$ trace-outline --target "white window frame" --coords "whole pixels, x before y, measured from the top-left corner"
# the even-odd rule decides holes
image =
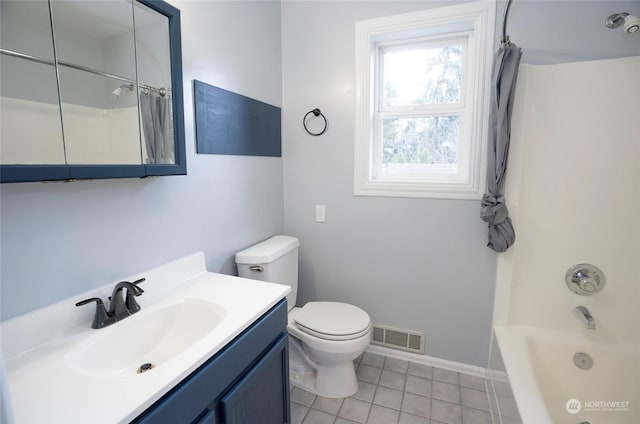
[[[356,22],[356,90],[354,176],[354,194],[358,196],[379,196],[458,199],[480,199],[485,190],[486,182],[486,153],[491,69],[495,39],[495,0],[487,0]],[[377,92],[379,88],[376,72],[378,68],[378,49],[394,43],[410,43],[421,40],[454,39],[462,36],[467,38],[466,53],[463,58],[462,107],[461,117],[466,121],[461,126],[457,178],[451,178],[437,173],[419,176],[403,175],[381,175],[379,170],[381,143],[381,116]],[[456,108],[444,107],[442,113]]]

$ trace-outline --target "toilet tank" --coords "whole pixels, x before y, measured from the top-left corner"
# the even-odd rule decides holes
[[[292,309],[296,303],[298,283],[298,248],[300,244],[297,238],[283,235],[278,235],[236,253],[235,259],[240,277],[287,285],[291,287],[291,292],[287,295],[288,309]]]

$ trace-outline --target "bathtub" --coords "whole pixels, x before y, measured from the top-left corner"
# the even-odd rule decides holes
[[[587,422],[591,424],[640,424],[640,345],[604,342],[597,339],[597,333],[587,335],[526,327],[494,327],[495,333],[503,360],[523,424],[575,424]],[[593,360],[593,366],[587,370],[580,369],[574,364],[573,357],[576,352],[586,352]]]

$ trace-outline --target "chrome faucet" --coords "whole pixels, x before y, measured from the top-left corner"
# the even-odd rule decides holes
[[[136,302],[135,297],[139,296],[145,291],[136,285],[146,280],[142,278],[133,282],[124,281],[117,283],[113,290],[110,300],[110,306],[108,312],[105,308],[103,301],[99,298],[90,298],[76,303],[76,306],[81,306],[92,302],[96,302],[96,310],[91,327],[95,329],[103,328],[123,319],[137,312],[141,309],[140,305]],[[123,297],[122,291],[126,289],[126,301]]]
[[[592,330],[596,329],[595,322],[593,317],[587,308],[583,306],[579,306],[574,309],[573,313],[584,323],[587,329]]]

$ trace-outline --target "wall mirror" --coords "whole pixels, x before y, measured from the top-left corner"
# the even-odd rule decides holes
[[[0,4],[1,115],[0,154],[2,182],[131,177],[186,174],[179,11],[163,1],[128,0],[3,0]]]

